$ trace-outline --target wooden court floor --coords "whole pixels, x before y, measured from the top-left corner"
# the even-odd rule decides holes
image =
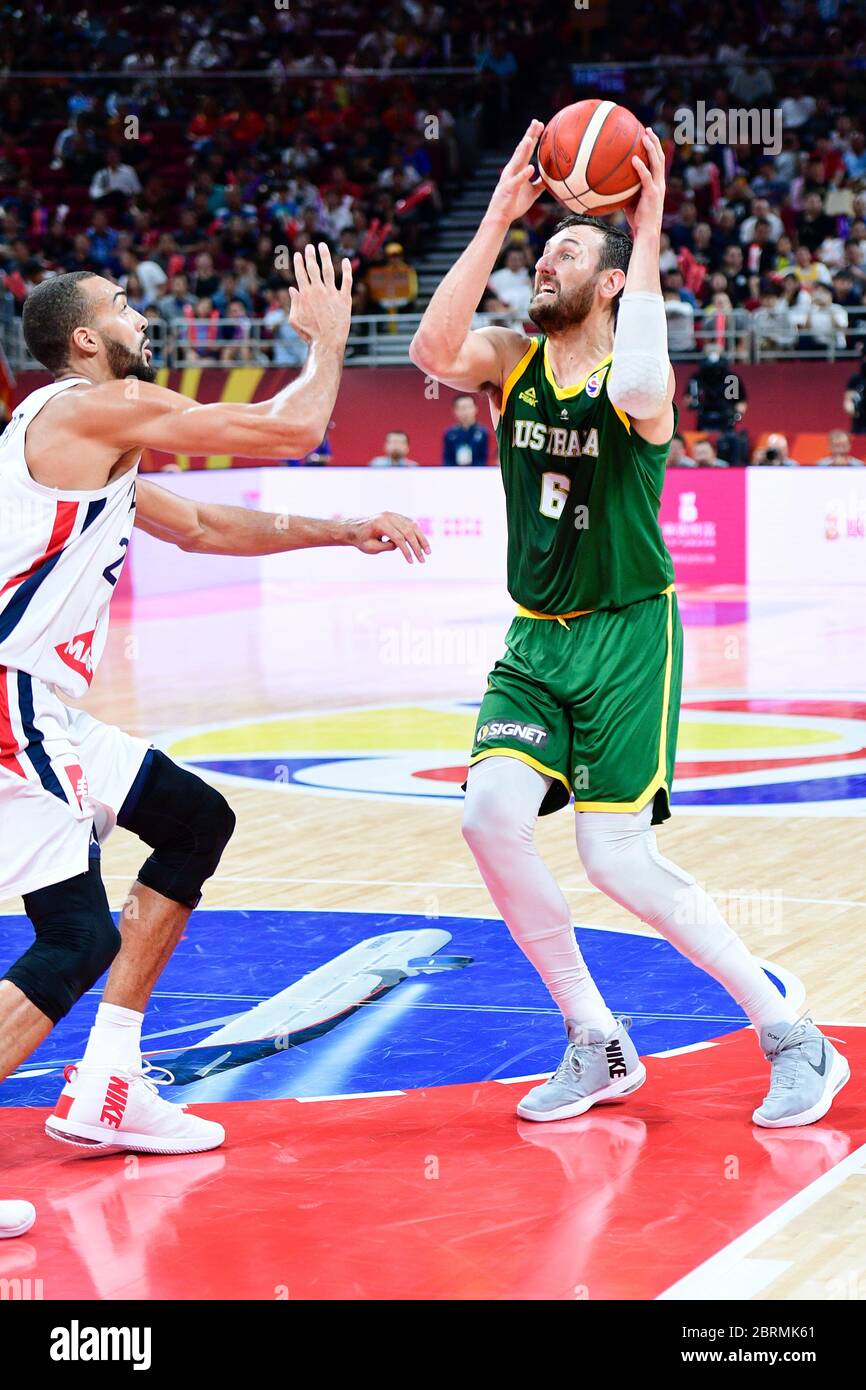
[[[496,916],[459,829],[458,782],[487,668],[499,656],[510,604],[498,586],[434,583],[412,572],[399,584],[374,583],[352,589],[296,583],[242,586],[127,604],[115,614],[108,648],[86,706],[97,716],[159,743],[220,785],[237,813],[238,826],[203,908],[411,914],[423,918]],[[681,806],[657,836],[662,853],[690,871],[715,895],[750,948],[804,984],[809,1010],[821,1024],[865,1028],[863,947],[866,936],[866,612],[858,592],[679,591],[686,625],[685,715],[679,756],[697,798],[706,783],[717,799]],[[756,1297],[866,1297],[866,1154],[840,1148],[841,1164],[829,1160],[818,1188],[790,1204],[719,1268],[733,1288],[742,1262],[777,1262]],[[541,820],[536,840],[581,924],[655,935],[589,886],[574,849],[571,810]],[[103,849],[103,870],[112,906],[119,906],[143,856],[140,844],[118,829]],[[6,902],[0,913],[20,913],[20,903]],[[778,794],[780,776],[794,801]],[[862,729],[863,759],[858,760],[858,723]],[[832,1111],[822,1128],[835,1134]]]

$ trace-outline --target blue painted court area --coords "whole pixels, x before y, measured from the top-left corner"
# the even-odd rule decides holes
[[[353,912],[199,910],[162,977],[145,1020],[145,1052],[177,1075],[178,1099],[217,1101],[399,1090],[533,1074],[553,1068],[564,1044],[561,1020],[544,987],[500,921],[481,918],[411,916]],[[663,941],[629,933],[579,928],[576,934],[587,963],[613,1010],[633,1015],[635,1043],[644,1055],[728,1034],[747,1021],[724,991]],[[3,1105],[49,1105],[56,1099],[63,1065],[80,1057],[100,997],[92,991],[23,1067],[0,1088]],[[0,927],[4,962],[12,962],[32,937],[25,917],[6,917]]]

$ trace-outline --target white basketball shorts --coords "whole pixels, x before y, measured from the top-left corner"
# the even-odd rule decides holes
[[[87,871],[92,842],[101,845],[115,825],[118,814],[151,744],[65,704],[48,685],[27,673],[0,668],[0,898],[19,896]]]

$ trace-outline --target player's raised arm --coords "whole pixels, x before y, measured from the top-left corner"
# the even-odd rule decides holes
[[[643,137],[647,163],[636,155],[632,161],[642,186],[636,207],[625,210],[633,235],[633,246],[618,314],[608,388],[609,399],[633,419],[638,434],[652,443],[665,444],[673,433],[673,398],[675,382],[668,352],[667,324],[660,280],[660,241],[665,191],[664,154],[658,137],[650,130]]]
[[[291,325],[311,346],[302,374],[269,400],[251,404],[223,402],[204,405],[158,385],[128,378],[105,383],[87,391],[75,391],[62,404],[69,417],[69,429],[88,441],[99,440],[123,453],[143,446],[175,454],[227,453],[266,458],[301,457],[317,446],[324,437],[338,391],[351,313],[351,268],[347,259],[343,261],[340,287],[336,285],[329,249],[321,244],[321,265],[312,246],[294,257],[297,288],[292,287]]]
[[[527,341],[522,333],[499,327],[471,330],[472,317],[486,287],[510,225],[527,212],[542,191],[542,182],[535,179],[531,156],[543,128],[542,122],[533,120],[503,171],[478,231],[433,295],[410,347],[410,358],[421,370],[455,389],[490,392],[493,400],[514,365],[526,351]]]

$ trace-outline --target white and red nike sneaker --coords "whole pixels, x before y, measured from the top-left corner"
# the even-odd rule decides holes
[[[20,1200],[5,1200],[0,1202],[0,1239],[12,1238],[25,1234],[34,1224],[36,1217],[36,1212],[31,1203]]]
[[[220,1147],[226,1135],[221,1125],[187,1112],[186,1106],[169,1103],[159,1095],[157,1087],[174,1081],[171,1074],[144,1061],[139,1068],[111,1069],[69,1066],[64,1071],[66,1084],[45,1127],[47,1136],[94,1154],[129,1151],[160,1154],[198,1153]],[[162,1079],[157,1079],[156,1072],[163,1072]]]

